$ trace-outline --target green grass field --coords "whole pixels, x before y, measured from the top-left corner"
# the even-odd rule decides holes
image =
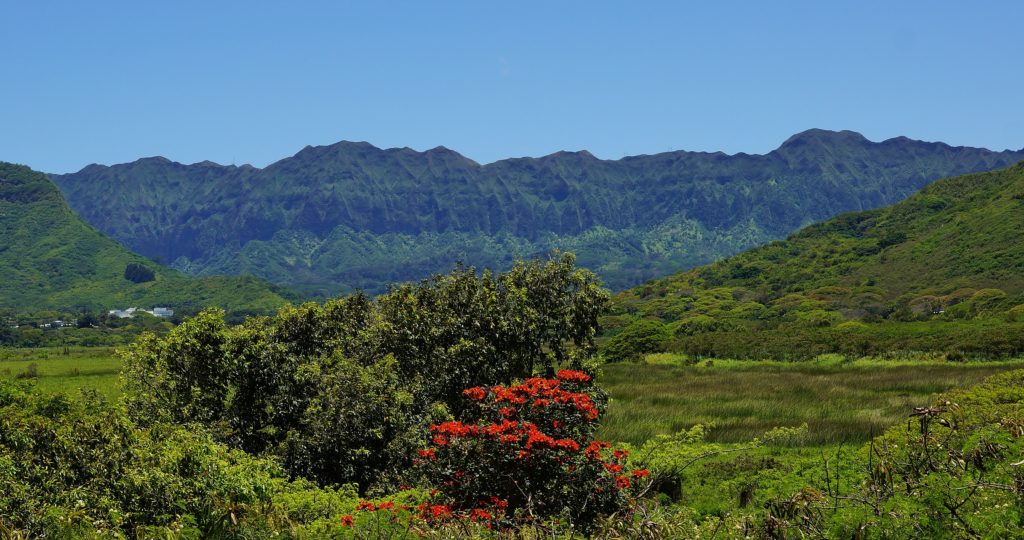
[[[933,360],[903,361],[822,359],[811,362],[788,363],[721,360],[687,366],[679,355],[649,355],[646,364],[611,364],[604,366],[600,382],[612,397],[599,437],[638,444],[655,435],[673,433],[698,423],[714,424],[709,440],[720,442],[744,442],[776,426],[797,426],[807,421],[810,430],[809,445],[864,441],[896,422],[905,421],[911,408],[926,404],[934,394],[956,387],[968,386],[996,372],[1024,367],[1024,359],[998,362],[954,363]],[[38,377],[29,379],[42,391],[75,394],[81,389],[93,389],[108,397],[117,397],[120,362],[113,348],[70,348],[66,356],[61,348],[0,349],[0,378],[15,378],[35,364]]]
[[[605,366],[601,383],[611,396],[608,412],[602,422],[600,437],[611,440],[640,443],[655,435],[673,433],[696,424],[714,424],[708,439],[719,442],[740,442],[752,439],[777,426],[798,426],[806,421],[810,432],[805,444],[816,445],[865,441],[893,424],[906,420],[913,407],[927,404],[934,394],[953,388],[971,385],[988,376],[1005,370],[1024,367],[1024,360],[977,363],[954,363],[931,360],[918,362],[871,360],[844,361],[840,358],[825,358],[816,361],[793,363],[714,360],[709,367],[705,362],[687,367],[678,355],[649,355],[645,364],[610,364]]]
[[[0,379],[22,378],[31,381],[40,389],[47,392],[62,392],[73,395],[77,394],[80,389],[93,389],[108,397],[114,397],[119,394],[118,377],[121,361],[116,357],[114,348],[73,347],[68,349],[68,354],[64,354],[64,349],[58,348],[16,349],[0,348]],[[37,377],[26,379],[24,375],[34,363],[36,367]]]

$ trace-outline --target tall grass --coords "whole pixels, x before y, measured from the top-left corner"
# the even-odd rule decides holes
[[[686,365],[681,357],[670,355],[653,355],[643,364],[612,364],[605,366],[600,382],[612,398],[599,435],[610,440],[639,443],[655,435],[673,433],[697,424],[714,424],[708,438],[720,442],[739,442],[749,440],[776,426],[796,426],[807,422],[810,432],[804,443],[814,445],[865,441],[885,428],[906,419],[913,407],[927,404],[934,394],[955,387],[969,385],[998,372],[1024,366],[1024,360],[978,363],[921,362],[868,360],[845,362],[832,357],[821,361],[793,363],[724,361]]]
[[[81,389],[92,389],[110,398],[119,395],[118,378],[121,362],[116,356],[113,348],[87,347],[72,347],[67,349],[67,355],[64,348],[32,348],[20,349],[0,348],[0,379],[8,379],[19,378],[31,381],[41,390],[47,392],[61,392],[76,396]],[[26,376],[33,364],[35,373],[31,376]]]

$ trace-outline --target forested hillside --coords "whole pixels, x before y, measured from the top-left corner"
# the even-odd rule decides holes
[[[224,166],[209,162],[185,165],[157,157],[114,166],[91,165],[74,174],[52,175],[74,209],[90,223],[137,252],[194,275],[250,273],[315,294],[327,295],[358,288],[377,293],[391,282],[418,279],[450,268],[455,261],[495,268],[510,267],[511,261],[559,248],[577,253],[580,264],[596,271],[613,290],[725,257],[786,235],[806,225],[845,211],[869,209],[899,201],[933,180],[947,176],[1004,167],[1024,158],[1024,151],[997,152],[896,138],[875,144],[857,133],[812,130],[797,134],[766,156],[678,151],[603,161],[586,152],[561,152],[539,158],[514,158],[482,166],[442,146],[425,152],[346,142],[306,149],[264,168]]]
[[[168,306],[180,311],[194,311],[207,306],[219,306],[236,315],[269,312],[284,304],[285,300],[268,283],[253,277],[189,277],[134,254],[82,221],[66,204],[57,188],[45,175],[23,166],[0,162],[0,307],[23,311],[58,309],[104,310],[114,308]]]
[[[619,315],[608,320],[613,328],[643,322],[649,335],[659,320],[670,324],[659,330],[688,343],[688,350],[722,354],[748,354],[757,349],[773,356],[769,340],[782,340],[790,354],[810,354],[841,345],[844,340],[866,352],[897,348],[954,350],[1008,354],[1021,352],[1020,322],[1024,321],[1024,167],[1023,163],[1005,169],[937,181],[901,203],[877,210],[845,214],[807,228],[783,241],[775,242],[710,265],[648,283],[617,296]],[[897,332],[892,325],[871,325],[884,322],[907,323]],[[752,331],[770,329],[759,337]],[[737,349],[724,346],[730,340]]]

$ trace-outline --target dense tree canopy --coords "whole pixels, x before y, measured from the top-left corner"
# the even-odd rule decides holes
[[[327,483],[356,481],[364,488],[392,480],[388,473],[400,469],[421,441],[427,425],[457,412],[466,405],[460,394],[465,387],[504,383],[563,366],[579,366],[593,351],[598,319],[609,297],[590,272],[575,268],[573,255],[561,255],[545,262],[517,263],[508,273],[496,274],[464,268],[414,284],[402,285],[374,300],[359,294],[324,303],[284,308],[274,317],[251,318],[239,326],[227,326],[220,311],[209,310],[179,326],[165,337],[146,336],[128,350],[124,378],[130,399],[129,410],[140,421],[196,422],[219,429],[225,441],[246,451],[279,455],[291,472]]]

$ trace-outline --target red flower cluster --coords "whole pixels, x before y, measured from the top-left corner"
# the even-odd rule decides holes
[[[612,449],[610,443],[591,440],[600,414],[600,391],[591,386],[592,377],[580,371],[560,370],[555,378],[529,378],[518,384],[468,388],[462,392],[472,404],[466,409],[464,421],[451,421],[431,426],[432,445],[419,451],[417,463],[439,492],[437,500],[448,505],[427,505],[418,510],[420,518],[429,520],[460,519],[506,527],[517,511],[528,505],[551,517],[567,510],[588,513],[572,518],[590,520],[596,516],[629,511],[635,503],[636,484],[649,475],[648,471],[626,469],[628,452]]]
[[[557,379],[564,381],[569,381],[582,383],[590,381],[590,376],[580,371],[568,370],[563,369],[557,372],[556,375]]]
[[[483,388],[479,387],[473,387],[463,391],[463,394],[472,400],[477,401],[484,399],[486,396],[486,392]]]
[[[453,518],[454,514],[450,506],[441,504],[435,505],[424,503],[417,508],[420,518],[432,523],[435,522],[444,521]]]
[[[397,517],[399,512],[410,512],[409,517],[433,524],[437,524],[454,520],[467,519],[472,522],[486,522],[488,528],[504,515],[508,504],[507,500],[491,497],[489,502],[480,500],[478,506],[466,512],[455,510],[451,505],[443,504],[423,503],[415,507],[408,505],[397,505],[392,501],[384,501],[377,503],[370,501],[361,501],[356,507],[356,511],[371,512],[383,511],[391,513],[393,517]],[[354,517],[350,514],[340,517],[341,525],[347,527],[354,526]]]
[[[479,508],[473,508],[469,514],[469,518],[471,522],[484,521],[489,521],[493,519],[492,514],[487,510]]]
[[[438,447],[443,447],[460,438],[476,438],[481,436],[495,440],[504,445],[516,446],[521,445],[528,451],[519,453],[522,458],[536,448],[560,449],[575,452],[580,450],[580,444],[571,438],[561,438],[557,439],[544,433],[537,425],[531,422],[520,422],[506,419],[499,423],[494,423],[482,426],[474,425],[467,425],[461,422],[448,422],[430,427],[434,435],[433,441]],[[419,456],[432,460],[436,459],[436,450],[432,449],[417,450]]]
[[[434,433],[433,442],[439,446],[446,446],[452,438],[458,438],[479,433],[479,427],[475,425],[467,425],[457,421],[451,421],[440,424],[431,426],[430,430]]]
[[[600,414],[591,396],[583,392],[573,392],[561,388],[562,381],[585,382],[591,378],[582,372],[563,370],[558,373],[563,376],[558,379],[530,378],[517,385],[506,387],[501,385],[495,386],[490,389],[495,404],[523,405],[532,402],[533,407],[546,408],[553,404],[570,405],[579,412],[589,421],[595,421]],[[474,401],[483,400],[486,395],[482,388],[472,388],[463,392]],[[513,416],[514,408],[504,405],[499,412],[504,416]]]
[[[395,509],[397,505],[392,501],[384,501],[378,504],[376,504],[371,501],[362,501],[356,506],[356,510],[369,512],[380,511],[387,511]],[[400,509],[409,509],[412,507],[406,506],[399,506]]]
[[[586,456],[591,459],[596,460],[601,459],[601,453],[602,449],[610,448],[611,444],[603,441],[592,441],[588,446],[585,452]]]

